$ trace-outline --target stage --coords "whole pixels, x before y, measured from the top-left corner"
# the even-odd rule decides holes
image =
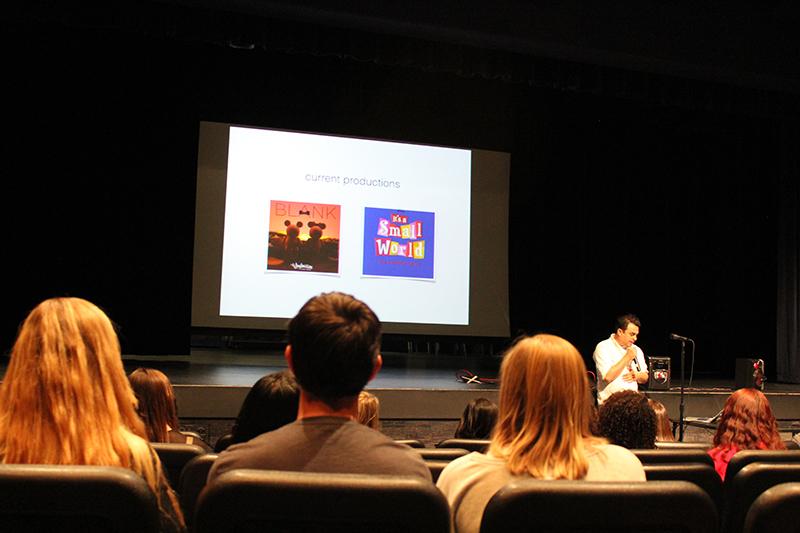
[[[500,356],[476,356],[435,355],[424,353],[384,353],[384,367],[367,388],[380,398],[382,419],[431,420],[457,420],[468,400],[481,396],[496,400],[499,385],[488,383],[467,383],[457,378],[458,371],[464,369],[481,378],[497,378]],[[182,418],[235,418],[242,400],[253,383],[266,374],[287,368],[280,351],[233,350],[202,348],[187,356],[123,356],[127,371],[139,366],[152,366],[164,371],[174,384]],[[733,379],[693,379],[690,383],[687,376],[684,388],[684,417],[711,418],[721,410],[727,397],[734,389]],[[800,384],[766,383],[765,390],[777,418],[785,422],[800,420]],[[664,403],[673,419],[678,419],[681,398],[680,381],[674,376],[669,390],[647,391],[650,396]]]
[[[423,353],[383,352],[384,366],[374,380],[366,388],[379,398],[382,431],[394,438],[402,439],[409,438],[417,439],[430,446],[452,435],[465,405],[473,398],[485,397],[497,402],[499,384],[493,383],[480,383],[481,379],[496,380],[501,359],[500,355],[479,355],[475,356]],[[139,366],[157,368],[167,374],[174,385],[182,429],[196,431],[210,444],[229,431],[244,399],[252,385],[262,376],[287,368],[281,350],[223,349],[206,347],[192,350],[191,355],[123,355],[123,361],[127,374]],[[728,396],[735,388],[733,379],[694,378],[690,383],[687,376],[683,393],[684,409],[684,441],[709,442],[713,436],[715,423],[707,421],[721,410]],[[767,382],[764,389],[778,421],[782,436],[787,439],[800,430],[800,384],[784,384]],[[680,380],[673,377],[669,390],[642,390],[665,405],[673,421],[679,420],[681,399]],[[477,377],[476,382],[469,383],[459,377],[463,369]],[[7,363],[6,358],[2,365],[3,374]]]

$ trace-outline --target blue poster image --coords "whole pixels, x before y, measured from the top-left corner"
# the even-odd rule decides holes
[[[418,211],[366,207],[364,219],[364,236],[363,275],[372,276],[424,279],[434,280],[434,233],[435,213]]]

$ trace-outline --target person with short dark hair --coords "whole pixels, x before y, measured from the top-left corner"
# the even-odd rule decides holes
[[[656,429],[656,419],[655,414],[645,395],[635,391],[626,390],[614,393],[600,406],[598,414],[598,424],[600,435],[608,439],[612,443],[630,449],[651,449],[655,447]]]
[[[487,398],[475,398],[468,403],[463,412],[457,428],[454,435],[455,438],[470,439],[489,439],[497,419],[498,408],[496,404]]]
[[[593,356],[597,372],[597,400],[600,405],[612,394],[621,390],[629,390],[638,391],[638,385],[646,383],[650,377],[643,352],[635,343],[640,332],[641,322],[635,315],[625,314],[616,319],[616,330],[609,338],[597,344]]]
[[[357,422],[359,393],[381,368],[382,360],[380,353],[381,325],[376,315],[366,304],[347,294],[333,292],[319,295],[310,299],[289,323],[289,342],[285,350],[285,357],[300,386],[300,399],[296,421],[244,443],[234,445],[220,454],[209,474],[209,483],[226,471],[243,468],[314,472],[407,475],[431,481],[431,474],[420,455],[407,446],[396,442],[383,434]]]

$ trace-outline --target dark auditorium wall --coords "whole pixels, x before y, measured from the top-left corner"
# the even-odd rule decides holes
[[[737,108],[724,109],[632,98],[603,91],[578,90],[320,54],[316,55],[274,49],[241,50],[171,38],[160,31],[127,32],[49,22],[31,34],[34,24],[5,26],[2,38],[10,93],[5,111],[5,203],[2,220],[5,231],[6,290],[0,323],[0,346],[9,350],[19,321],[42,298],[65,294],[85,297],[101,305],[118,324],[125,354],[184,354],[189,350],[197,121],[210,120],[506,151],[512,154],[509,254],[512,334],[548,330],[569,338],[589,359],[594,343],[609,335],[612,316],[623,311],[637,312],[644,322],[641,344],[650,355],[677,355],[677,344],[666,339],[671,331],[697,339],[696,372],[732,377],[735,357],[764,357],[771,374],[775,352],[778,161],[781,157],[780,118]]]

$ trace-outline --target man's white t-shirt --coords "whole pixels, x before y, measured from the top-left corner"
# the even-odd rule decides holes
[[[631,390],[638,391],[638,385],[636,381],[626,381],[622,378],[628,370],[623,370],[617,378],[607,384],[602,377],[625,355],[626,349],[616,342],[613,333],[609,338],[598,343],[594,351],[593,358],[596,366],[598,385],[598,403],[602,404],[611,394],[623,390]],[[629,370],[644,371],[648,370],[643,352],[638,346],[632,345],[636,352],[636,359],[630,362],[627,368]]]

